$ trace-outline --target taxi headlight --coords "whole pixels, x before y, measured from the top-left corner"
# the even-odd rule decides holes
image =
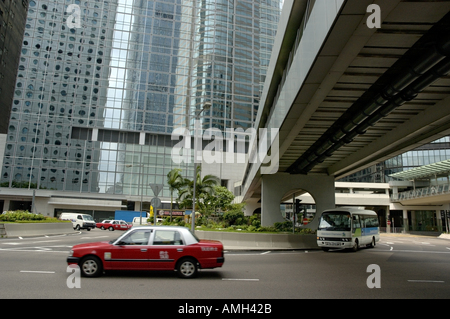
[[[72,257],[74,252],[73,250],[70,250],[69,255],[69,257]]]

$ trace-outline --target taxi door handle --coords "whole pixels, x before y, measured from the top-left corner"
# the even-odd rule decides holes
[[[140,249],[141,252],[147,252],[147,249]]]
[[[178,250],[177,248],[177,252],[183,252],[183,249],[179,248]]]

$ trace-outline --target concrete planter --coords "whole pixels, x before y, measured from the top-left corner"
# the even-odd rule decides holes
[[[292,249],[318,249],[316,238],[318,237],[314,234],[306,235],[282,234],[269,234],[249,233],[227,232],[196,231],[196,235],[201,239],[218,240],[224,244],[225,249],[240,250],[250,250],[254,249],[261,250],[266,249],[268,250],[283,249],[287,250]]]
[[[5,223],[0,225],[0,236],[5,237],[22,237],[35,236],[54,235],[63,234],[74,233],[72,223]]]

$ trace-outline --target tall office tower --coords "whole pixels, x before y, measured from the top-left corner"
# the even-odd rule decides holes
[[[181,165],[172,162],[171,151],[174,144],[170,135],[175,127],[192,125],[194,117],[207,101],[212,104],[211,109],[200,116],[204,127],[231,128],[241,127],[245,129],[253,125],[281,9],[282,0],[161,0],[157,1],[139,0],[31,0],[27,20],[1,179],[2,185],[11,187],[15,185],[68,191],[153,196],[149,184],[165,184],[167,172]],[[181,164],[185,176],[193,176],[192,162]],[[159,196],[169,198],[169,192],[166,185]]]
[[[2,174],[2,186],[41,188],[70,191],[98,191],[98,143],[72,140],[71,135],[72,127],[76,125],[102,126],[105,101],[108,84],[109,63],[116,5],[113,1],[94,1],[84,2],[70,11],[64,0],[49,0],[43,1],[31,0],[29,6],[11,113]]]
[[[25,24],[26,15],[28,4],[28,0],[19,1],[13,0],[2,0],[0,3],[0,109],[2,116],[0,119],[0,147],[4,148],[3,139],[3,134],[7,133],[11,107],[13,99],[14,89],[14,84],[16,80],[17,70],[19,62],[20,52],[22,45],[22,40]],[[1,150],[0,155],[3,155],[3,150]]]

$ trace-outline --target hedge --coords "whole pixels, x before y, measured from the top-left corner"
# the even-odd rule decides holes
[[[9,211],[0,215],[0,221],[9,222],[31,221],[41,221],[46,219],[46,217],[41,214],[34,214],[27,211]]]

